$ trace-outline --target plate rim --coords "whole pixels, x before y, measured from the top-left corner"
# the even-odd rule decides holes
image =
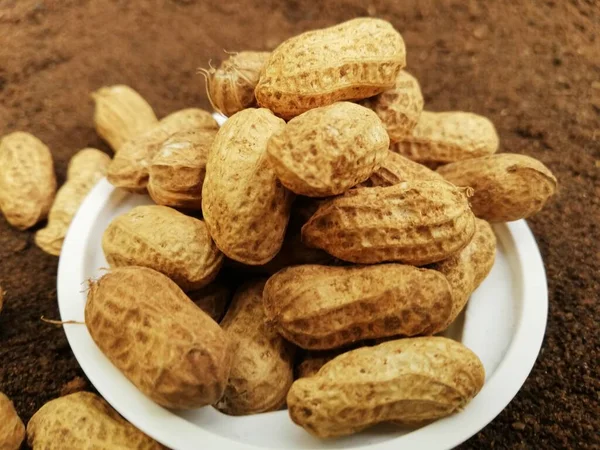
[[[525,382],[535,363],[543,342],[547,322],[548,306],[548,290],[544,265],[536,240],[524,219],[514,222],[494,225],[495,232],[505,232],[510,236],[520,269],[517,274],[521,279],[523,301],[513,336],[504,356],[493,374],[486,382],[482,390],[462,412],[437,421],[405,435],[375,444],[353,447],[357,450],[390,450],[400,444],[405,448],[435,448],[441,450],[451,449],[470,438],[490,423],[512,400]],[[203,444],[225,449],[254,450],[265,448],[233,440],[210,432],[157,405],[144,416],[132,416],[127,409],[127,398],[110,389],[110,385],[102,381],[94,369],[94,363],[86,358],[83,344],[78,341],[75,325],[65,325],[63,329],[76,360],[90,381],[105,400],[126,419],[139,429],[164,445],[174,449],[196,448],[192,440],[190,447],[190,439],[202,434]],[[65,239],[58,266],[57,289],[60,316],[62,321],[73,320],[68,316],[68,298],[75,295],[74,289],[78,286],[72,282],[72,266],[78,267],[83,272],[81,264],[85,257],[86,246],[79,244],[87,241],[93,225],[105,204],[116,195],[121,200],[131,193],[112,187],[104,177],[90,192],[81,205],[73,220]],[[443,445],[439,437],[443,435]],[[523,276],[526,269],[527,277]]]

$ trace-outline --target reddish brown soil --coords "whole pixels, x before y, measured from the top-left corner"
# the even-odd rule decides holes
[[[61,183],[71,154],[88,145],[108,150],[94,133],[89,92],[105,84],[122,83],[131,85],[148,99],[160,116],[186,106],[208,107],[202,80],[195,68],[223,57],[222,50],[271,49],[285,38],[307,29],[329,25],[357,16],[374,15],[390,20],[404,36],[408,51],[408,69],[420,79],[429,110],[460,109],[484,114],[492,119],[500,132],[503,151],[525,153],[543,160],[560,180],[560,195],[530,222],[546,262],[550,296],[549,322],[542,353],[523,389],[498,418],[461,448],[566,449],[599,448],[599,378],[600,206],[600,5],[594,0],[512,2],[447,0],[364,1],[360,0],[317,2],[293,0],[283,1],[117,0],[4,0],[0,4],[0,135],[16,130],[31,131],[51,147]],[[0,390],[11,396],[25,421],[46,401],[73,387],[65,384],[82,374],[60,328],[41,323],[40,316],[58,318],[55,283],[58,259],[43,253],[33,243],[33,233],[14,230],[0,217],[0,285],[8,292],[0,319]]]

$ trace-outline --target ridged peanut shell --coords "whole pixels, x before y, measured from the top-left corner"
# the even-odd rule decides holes
[[[236,293],[229,309],[221,325],[232,343],[232,368],[224,394],[215,407],[226,414],[235,415],[246,415],[276,410],[284,406],[287,393],[293,381],[293,347],[282,338],[277,332],[266,323],[262,300],[264,281],[254,281],[241,286]]]
[[[21,448],[21,444],[25,438],[25,427],[18,415],[11,400],[4,394],[0,391],[0,449],[5,450],[18,450]],[[1,296],[2,294],[0,289],[0,310],[1,308]]]
[[[102,88],[92,93],[92,97],[95,102],[94,122],[98,135],[109,144],[115,153],[119,151],[123,144],[148,130],[156,124],[158,120],[151,106],[133,89],[125,85],[115,85]]]
[[[340,259],[351,262],[369,264],[387,261],[398,261],[414,265],[423,265],[443,260],[466,246],[474,234],[475,220],[468,203],[468,191],[454,186],[444,181],[408,181],[393,186],[354,189],[322,205],[302,229],[302,239],[305,244],[322,249]]]
[[[423,111],[417,124],[411,134],[392,144],[390,150],[403,155],[410,159],[433,168],[447,163],[490,155],[497,151],[499,144],[499,139],[493,123],[487,118],[477,114],[459,111],[445,112],[435,112]]]
[[[242,110],[256,105],[256,101],[254,91],[259,79],[261,71],[270,56],[270,52],[264,52],[242,51],[244,52],[233,53],[229,58],[222,62],[219,68],[201,69],[201,73],[206,76],[207,92],[211,104],[215,110],[228,117]]]
[[[205,224],[202,220],[187,216],[173,209],[162,206],[152,205],[150,206],[139,206],[113,220],[103,234],[102,247],[106,258],[111,267],[134,266],[148,267],[166,275],[174,281],[184,290],[198,289],[210,283],[216,276],[223,262],[224,257],[212,240]]]
[[[179,208],[201,210],[202,191],[206,170],[206,165],[209,151],[216,135],[216,130],[184,131],[175,133],[163,143],[149,166],[149,179],[147,187],[149,194],[157,204]]]
[[[452,289],[453,297],[452,311],[444,328],[451,324],[464,308],[470,296],[489,274],[494,264],[496,252],[496,237],[490,224],[483,220],[475,219],[475,233],[469,244],[460,251],[440,262],[434,264],[429,267],[444,274],[448,280]]]
[[[27,229],[46,218],[54,200],[56,192],[56,180],[51,152],[45,144],[33,135],[23,132],[14,132],[3,137],[0,143],[0,210],[4,215],[9,224],[21,230]]]
[[[343,353],[365,346],[365,342],[359,342],[354,345],[347,347],[321,351],[304,351],[300,358],[298,358],[295,370],[295,379],[312,376],[316,375],[321,368],[327,363]]]
[[[276,255],[282,244],[290,212],[292,194],[283,187],[276,177],[267,157],[267,143],[270,137],[285,126],[285,122],[265,109],[246,109],[232,116],[219,130],[209,153],[202,197],[202,208],[205,221],[216,244],[229,258],[245,264],[254,265],[265,264]]]
[[[403,424],[412,425],[445,417],[461,410],[476,396],[484,384],[485,372],[482,363],[474,353],[460,343],[443,337],[420,337],[390,341],[373,347],[365,347],[342,354],[323,366],[315,376],[300,379],[294,382],[288,394],[287,403],[291,419],[316,437],[327,438],[353,434],[378,423],[392,421]]]
[[[340,194],[359,183],[366,180],[378,167],[388,151],[389,138],[381,121],[373,111],[354,103],[346,102],[339,102],[331,105],[310,110],[290,120],[281,132],[274,134],[269,141],[268,148],[269,160],[277,176],[283,185],[297,194],[313,197],[325,197]]]
[[[162,145],[172,134],[182,131],[217,131],[218,124],[209,112],[196,108],[188,108],[170,114],[144,133],[126,142],[115,156],[109,168],[107,177],[109,182],[115,186],[123,188],[133,192],[144,192],[148,183],[149,173],[149,166]]]
[[[233,293],[233,288],[229,285],[219,281],[215,281],[198,290],[187,293],[188,297],[199,307],[216,322],[219,323],[225,314],[228,305]]]
[[[286,339],[305,349],[318,350],[338,348],[361,340],[398,335],[410,336],[436,333],[447,320],[452,308],[452,295],[450,285],[444,276],[437,271],[398,264],[383,264],[371,266],[332,267],[317,265],[307,265],[291,267],[280,271],[269,279],[264,290],[263,301],[267,319]]]
[[[36,245],[47,253],[57,256],[61,253],[63,242],[71,222],[84,199],[97,182],[105,176],[110,162],[110,157],[99,150],[91,148],[87,148],[80,151],[73,156],[69,164],[66,182],[58,191],[49,213],[46,227],[38,231],[35,236]]]
[[[444,179],[441,175],[425,166],[411,160],[399,154],[389,151],[387,151],[378,168],[369,178],[357,187],[383,187],[395,185],[407,181],[435,181]]]
[[[222,395],[228,378],[231,365],[231,356],[228,338],[218,324],[192,302],[174,282],[160,273],[144,267],[131,266],[114,269],[97,281],[90,283],[85,311],[85,323],[95,343],[108,358],[139,390],[161,406],[177,409],[191,409],[215,403]]]
[[[337,101],[368,98],[393,87],[398,73],[406,64],[405,46],[402,37],[389,22],[380,19],[368,18],[357,18],[328,28],[306,32],[285,41],[275,49],[262,71],[255,93],[259,105],[269,109],[279,116],[288,119],[314,108],[331,104]]]
[[[34,450],[58,450],[75,449],[82,450],[105,449],[161,450],[166,448],[133,426],[123,418],[103,399],[97,395],[87,392],[79,392],[47,402],[31,419],[27,428],[28,444]]]
[[[557,192],[557,180],[549,169],[541,162],[529,156],[517,154],[504,153],[496,155],[463,161],[447,165],[439,168],[438,172],[449,181],[458,186],[468,186],[474,189],[474,195],[470,200],[473,211],[477,217],[492,222],[509,222],[529,217],[542,209],[548,199]]]
[[[396,142],[403,139],[410,134],[417,124],[423,110],[424,101],[420,86],[416,78],[404,70],[401,70],[398,74],[394,87],[393,87],[370,99],[364,101],[364,105],[374,110],[385,125],[391,141]]]

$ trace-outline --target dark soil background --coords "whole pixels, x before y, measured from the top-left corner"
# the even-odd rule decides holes
[[[428,110],[467,110],[488,116],[496,125],[501,138],[501,151],[524,153],[542,160],[559,178],[560,193],[545,210],[529,221],[545,259],[550,293],[550,311],[544,347],[530,377],[515,399],[493,422],[460,448],[569,449],[600,448],[599,363],[600,193],[600,4],[594,0],[512,2],[448,0],[360,1],[198,1],[190,0],[152,1],[0,0],[0,136],[16,130],[29,131],[43,140],[53,150],[59,182],[64,180],[67,163],[74,152],[89,145],[109,151],[96,135],[92,125],[93,104],[88,93],[104,85],[124,82],[140,92],[153,106],[159,117],[186,106],[209,107],[202,78],[196,74],[196,67],[224,58],[223,50],[270,50],[290,35],[360,16],[377,16],[391,21],[404,37],[408,51],[408,69],[420,80]],[[82,374],[61,329],[40,322],[40,316],[58,318],[56,291],[57,258],[45,254],[33,244],[33,232],[18,232],[0,218],[0,284],[7,292],[0,320],[0,389],[12,398],[25,422],[45,402],[58,396],[67,383]]]

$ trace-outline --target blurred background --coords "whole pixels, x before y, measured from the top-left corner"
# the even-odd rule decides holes
[[[283,40],[302,31],[327,26],[358,16],[376,16],[390,21],[402,34],[407,46],[408,69],[421,83],[427,110],[467,110],[490,117],[500,134],[501,150],[527,154],[542,160],[559,178],[560,194],[530,222],[542,251],[549,281],[550,311],[544,347],[528,381],[513,402],[493,423],[460,447],[466,449],[599,448],[599,348],[600,198],[600,4],[595,0],[476,1],[472,0],[324,1],[111,0],[0,0],[0,136],[16,130],[29,131],[46,143],[53,151],[59,183],[64,181],[68,159],[79,149],[90,146],[111,152],[94,132],[90,92],[104,85],[128,84],[144,96],[160,117],[184,107],[198,106],[209,109],[203,78],[196,69],[226,58],[224,51],[271,50]],[[5,308],[0,318],[0,389],[11,397],[25,422],[45,402],[78,384],[90,389],[60,329],[40,322],[40,316],[58,318],[55,287],[57,259],[40,251],[33,243],[33,233],[14,230],[0,217],[0,284],[7,291]]]

